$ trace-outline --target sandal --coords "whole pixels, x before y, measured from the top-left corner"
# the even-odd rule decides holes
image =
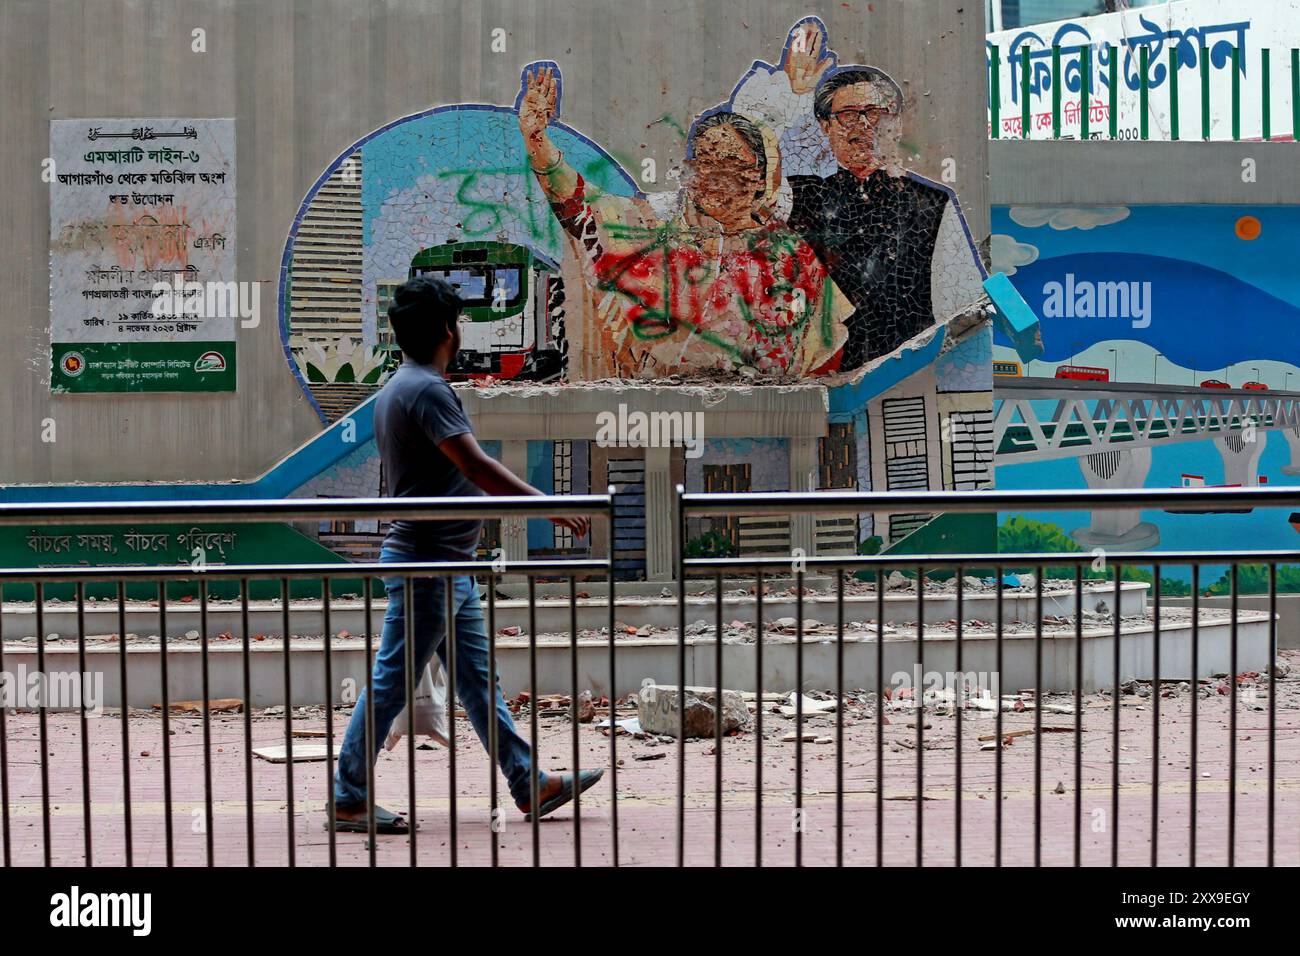
[[[560,774],[561,790],[557,795],[543,802],[537,817],[541,819],[572,800],[575,794],[574,779],[573,773]],[[584,792],[597,783],[603,777],[603,769],[582,770],[579,775],[577,792]],[[531,822],[533,818],[532,811],[525,811],[525,822]]]
[[[409,825],[403,816],[376,805],[374,809],[376,833],[388,835],[408,835],[410,831]],[[337,833],[369,833],[369,817],[354,820],[348,819],[340,819],[335,817],[333,830]],[[325,829],[330,829],[330,822],[327,818],[324,825]]]

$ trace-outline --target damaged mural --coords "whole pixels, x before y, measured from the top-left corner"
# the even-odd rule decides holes
[[[724,101],[694,118],[685,134],[684,161],[664,177],[673,188],[648,192],[609,151],[563,121],[563,70],[554,60],[526,65],[513,106],[449,104],[394,121],[346,148],[304,199],[286,245],[280,303],[282,334],[291,368],[326,424],[358,418],[399,357],[385,314],[392,290],[411,275],[432,273],[455,283],[465,301],[461,352],[451,370],[470,409],[522,391],[538,426],[484,442],[544,491],[581,493],[613,482],[628,496],[631,536],[620,564],[633,576],[657,577],[653,523],[646,525],[648,470],[694,490],[776,490],[827,487],[891,490],[981,487],[989,478],[992,455],[992,340],[982,283],[987,274],[953,189],[908,171],[909,150],[901,145],[911,105],[900,83],[876,67],[840,63],[819,17],[795,22],[775,63],[757,59]],[[593,429],[560,434],[547,416],[590,389],[607,389],[609,412],[654,401],[655,389],[698,398],[702,424],[687,457],[681,440],[666,449],[609,446]],[[925,526],[931,515],[903,515],[811,528],[808,551],[878,550]],[[298,495],[377,494],[385,488],[371,441],[295,491]],[[734,520],[691,529],[693,547],[719,553],[801,546],[798,527],[754,529]],[[727,390],[764,389],[770,420],[748,432],[709,410]],[[566,552],[588,546],[541,522],[505,542],[507,554]],[[367,555],[384,529],[357,525],[323,527],[321,541],[347,555]],[[783,416],[806,419],[808,388],[823,411],[815,427],[772,424]],[[511,529],[489,529],[494,547]]]

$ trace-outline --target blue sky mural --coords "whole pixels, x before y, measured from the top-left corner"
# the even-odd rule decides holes
[[[1295,250],[1300,247],[1300,207],[1143,206],[1079,208],[1003,207],[993,209],[993,266],[1004,272],[1040,317],[1044,349],[1042,358],[1025,364],[1022,375],[1050,379],[1062,363],[1105,368],[1110,381],[1199,387],[1201,381],[1216,377],[1235,387],[1257,380],[1273,390],[1300,390],[1300,271],[1294,267]],[[1285,511],[1259,509],[1243,514],[1198,515],[1148,511],[1139,517],[1159,529],[1152,551],[1201,548],[1210,533],[1226,547],[1296,548],[1300,543]],[[1145,487],[1177,487],[1185,483],[1225,484],[1225,461],[1212,440],[1154,445]],[[1087,488],[1078,457],[1025,463],[1006,455],[997,460],[996,483],[1002,489]],[[1283,471],[1292,461],[1292,450],[1282,432],[1260,431],[1263,450],[1252,478],[1270,484],[1296,484],[1300,479]],[[1130,309],[1101,309],[1097,298],[1089,315],[1061,301],[1104,283],[1126,283]],[[1088,549],[1089,514],[1061,512],[1025,516],[1054,526]],[[995,336],[994,359],[1016,359],[1006,339]],[[1166,568],[1164,576],[1186,581],[1191,576],[1188,568]],[[1034,402],[1039,418],[1050,418],[1055,402]]]

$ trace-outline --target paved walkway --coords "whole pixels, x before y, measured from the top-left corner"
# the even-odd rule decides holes
[[[967,712],[963,719],[961,800],[954,780],[956,717],[926,714],[923,802],[917,806],[914,713],[890,712],[884,734],[883,850],[888,865],[914,865],[921,811],[924,864],[949,865],[954,861],[956,817],[960,805],[963,864],[994,863],[996,751],[982,750],[978,737],[994,733],[993,717]],[[1121,707],[1119,857],[1121,865],[1150,865],[1154,766],[1159,766],[1159,863],[1170,866],[1190,861],[1190,692],[1173,688],[1161,702],[1159,761],[1154,765],[1152,699],[1127,695]],[[676,858],[676,745],[619,736],[618,838],[620,864],[673,864]],[[328,865],[330,842],[324,827],[325,762],[294,764],[293,801],[287,800],[286,766],[253,760],[255,862],[261,866],[286,863],[291,825],[297,865]],[[1268,837],[1268,684],[1238,702],[1235,863],[1263,865]],[[1199,699],[1195,862],[1204,865],[1228,863],[1229,772],[1228,698],[1217,694]],[[846,864],[876,863],[877,768],[875,711],[853,706],[846,713],[843,778],[843,853]],[[242,866],[248,859],[242,715],[214,715],[211,740],[214,862]],[[1110,865],[1111,842],[1112,713],[1108,696],[1085,696],[1082,780],[1082,857],[1085,865]],[[84,848],[80,733],[76,714],[52,714],[48,719],[51,851],[55,864],[83,865]],[[131,822],[135,865],[166,863],[161,721],[157,714],[130,717]],[[12,712],[7,718],[10,844],[15,864],[40,864],[44,849],[37,716]],[[1041,735],[1041,846],[1044,865],[1072,865],[1075,791],[1073,715],[1044,714],[1044,726],[1071,729]],[[93,864],[122,865],[125,833],[120,719],[107,715],[89,721]],[[172,718],[171,754],[173,857],[178,865],[206,863],[202,724],[198,718]],[[782,742],[794,721],[767,713],[763,737],[762,862],[778,866],[794,863],[794,744]],[[1275,815],[1277,864],[1300,865],[1300,680],[1277,683]],[[757,734],[726,738],[722,752],[723,862],[746,865],[755,859]],[[491,833],[485,755],[463,718],[457,721],[457,862],[479,865],[490,861]],[[1003,749],[1002,863],[1033,864],[1035,841],[1035,736],[1023,734]],[[836,850],[835,744],[804,744],[802,853],[805,865],[833,864]],[[449,754],[443,749],[417,751],[417,858],[422,865],[446,865],[450,857]],[[711,739],[687,742],[686,857],[691,865],[714,862],[714,757]],[[612,858],[612,783],[610,774],[581,803],[581,850],[585,864],[609,864]],[[575,813],[569,807],[539,825],[538,853],[542,864],[572,865],[575,845]],[[525,866],[533,861],[533,829],[507,804],[498,838],[500,863]],[[377,764],[379,799],[393,810],[408,808],[406,741]],[[539,746],[547,769],[572,767],[571,726],[565,717],[540,718]],[[592,725],[579,725],[579,754],[582,767],[609,766],[609,739]],[[253,746],[283,744],[283,717],[254,716]],[[365,836],[340,835],[335,846],[339,865],[366,864]],[[379,865],[408,865],[410,841],[392,836],[378,840]],[[1033,712],[1004,714],[1004,734],[1033,729]],[[834,736],[834,717],[808,718],[806,728],[822,736]],[[293,721],[296,730],[324,730],[323,713]],[[340,735],[347,715],[339,712],[334,725]],[[321,742],[299,737],[298,747]]]

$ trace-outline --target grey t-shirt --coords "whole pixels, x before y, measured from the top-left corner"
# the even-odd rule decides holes
[[[437,447],[444,440],[474,431],[460,400],[448,383],[432,366],[418,364],[406,359],[381,390],[374,407],[375,435],[391,496],[462,497],[484,494]],[[428,560],[471,560],[481,536],[482,521],[475,518],[432,521],[397,520],[392,524],[384,545],[415,553]]]

